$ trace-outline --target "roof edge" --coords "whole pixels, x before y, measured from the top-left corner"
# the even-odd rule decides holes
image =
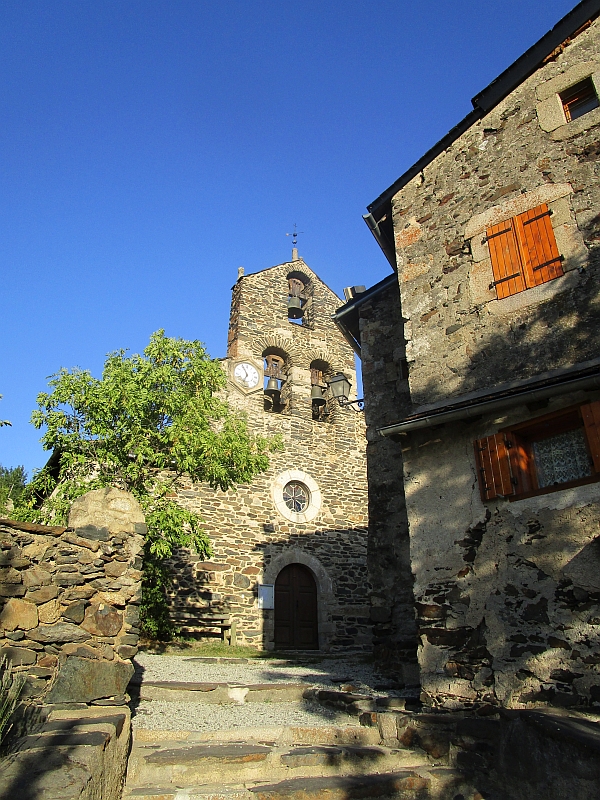
[[[474,109],[456,125],[418,160],[414,165],[407,170],[387,189],[376,198],[367,208],[370,213],[374,213],[387,202],[402,188],[473,125],[487,114],[507,96],[536,71],[556,48],[571,36],[577,33],[586,22],[592,21],[600,15],[600,0],[583,0],[556,23],[552,29],[545,34],[480,92],[471,99]]]

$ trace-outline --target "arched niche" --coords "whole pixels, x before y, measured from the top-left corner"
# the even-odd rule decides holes
[[[311,387],[312,419],[319,422],[327,422],[333,420],[334,401],[327,389],[327,380],[334,374],[330,362],[322,358],[317,358],[310,361]]]
[[[289,385],[287,385],[287,379],[289,367],[289,357],[287,352],[280,347],[272,345],[265,348],[262,353],[264,377],[264,411],[271,413],[282,413],[288,404],[289,396]]]
[[[311,278],[303,272],[299,270],[292,270],[287,274],[288,292],[287,304],[288,308],[288,321],[294,324],[311,327],[313,323],[313,286]]]

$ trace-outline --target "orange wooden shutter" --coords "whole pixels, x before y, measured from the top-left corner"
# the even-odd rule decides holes
[[[532,483],[532,459],[530,448],[525,441],[512,431],[505,434],[510,466],[513,479],[514,493],[521,494],[538,487]]]
[[[559,254],[550,218],[550,212],[546,204],[542,204],[514,218],[514,226],[520,248],[525,280],[528,287],[536,286],[563,275],[562,258]]]
[[[595,472],[600,472],[600,401],[597,401],[581,406],[581,410],[588,444],[593,461]]]
[[[505,434],[498,433],[475,441],[475,453],[478,470],[478,477],[481,496],[484,501],[500,497],[510,496],[516,491],[512,481],[508,450],[505,440]]]
[[[489,246],[494,280],[490,288],[496,287],[498,300],[522,291],[526,288],[513,218],[496,225],[489,227],[486,232],[486,236]]]

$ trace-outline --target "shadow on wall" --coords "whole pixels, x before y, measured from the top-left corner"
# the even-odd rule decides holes
[[[284,539],[277,537],[256,546],[255,550],[261,552],[263,563],[262,574],[264,583],[274,585],[284,569],[295,563],[307,569],[314,580],[316,592],[316,605],[314,641],[322,653],[348,650],[370,652],[372,637],[369,613],[368,585],[366,555],[367,547],[367,531],[363,527],[343,530],[321,530],[310,533],[292,533]],[[259,611],[263,616],[263,648],[269,650],[276,646],[274,610]],[[294,589],[290,586],[290,601],[296,606],[303,601],[294,594]],[[255,598],[258,592],[257,583],[252,589]],[[294,647],[300,649],[297,641]]]
[[[546,401],[500,412],[488,419],[473,419],[410,433],[400,442],[404,452],[406,497],[411,519],[411,558],[415,581],[415,602],[420,641],[419,654],[426,701],[449,708],[468,707],[474,703],[516,705],[545,701],[566,707],[600,700],[600,541],[598,537],[598,483],[515,502],[499,500],[481,503],[473,455],[473,441],[502,428],[502,413],[519,414],[525,421],[553,410]],[[469,370],[452,394],[459,395],[504,381],[530,378],[541,372],[597,357],[600,325],[600,251],[592,251],[588,270],[581,275],[578,287],[547,302],[497,321],[486,329],[473,321]],[[433,379],[419,396],[435,399],[441,395],[439,381]],[[591,401],[586,392],[562,398],[562,404]],[[587,240],[599,239],[599,216],[586,233]],[[464,346],[465,336],[457,338],[456,348]]]

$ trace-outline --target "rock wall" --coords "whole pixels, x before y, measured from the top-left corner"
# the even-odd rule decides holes
[[[137,651],[141,589],[142,549],[146,527],[140,506],[129,493],[108,487],[87,493],[73,503],[67,528],[33,525],[5,520],[0,521],[0,653],[6,655],[16,670],[26,673],[27,679],[23,696],[48,703],[124,703],[126,687],[134,670],[130,660]]]

